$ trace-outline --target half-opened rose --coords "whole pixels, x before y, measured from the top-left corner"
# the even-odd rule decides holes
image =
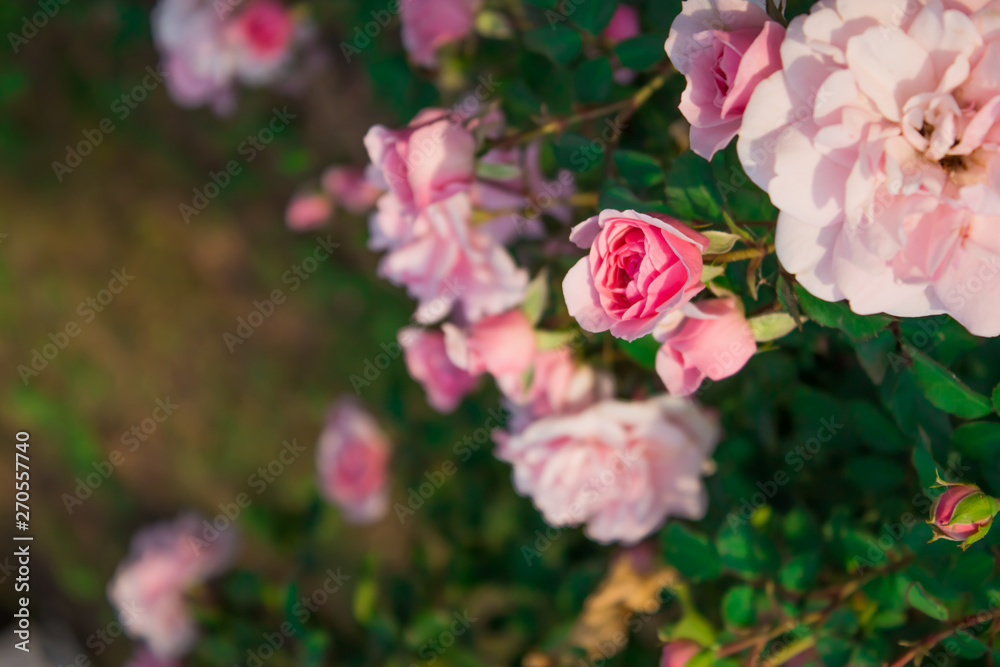
[[[569,271],[563,283],[564,296],[570,313],[586,331],[597,332],[609,330],[615,336],[629,341],[649,334],[664,316],[685,304],[705,286],[701,281],[702,253],[708,248],[708,239],[675,219],[661,215],[648,215],[631,211],[603,210],[601,214],[575,226],[569,238],[581,248],[589,248],[590,252]]]
[[[707,159],[726,146],[739,131],[743,114],[752,93],[757,85],[781,67],[779,50],[785,31],[780,24],[770,19],[760,7],[746,0],[685,0],[681,14],[673,22],[664,48],[675,68],[686,77],[687,86],[682,95],[679,110],[691,124],[690,141],[693,152]]]

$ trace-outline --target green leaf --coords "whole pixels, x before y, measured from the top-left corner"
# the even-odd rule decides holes
[[[664,47],[664,39],[663,35],[650,34],[635,37],[619,42],[615,47],[615,52],[624,67],[635,70],[643,70],[654,65],[664,58],[665,54]]]
[[[856,400],[849,403],[849,410],[851,426],[858,439],[881,453],[895,453],[905,451],[909,446],[908,441],[889,417],[882,412],[877,406],[867,401]]]
[[[554,153],[558,166],[577,172],[586,171],[598,165],[603,158],[604,150],[600,144],[595,144],[592,140],[575,133],[565,132],[554,143]]]
[[[485,37],[496,39],[510,39],[514,34],[514,32],[509,19],[501,12],[487,9],[481,11],[476,15],[475,24],[475,29],[477,33]]]
[[[656,355],[660,348],[661,344],[654,339],[652,335],[649,335],[634,341],[628,341],[616,338],[615,343],[622,351],[641,366],[649,370],[655,369],[655,361]]]
[[[715,547],[707,537],[688,530],[678,522],[671,522],[662,532],[661,537],[665,559],[687,578],[693,581],[704,581],[718,578],[721,574],[721,561]]]
[[[977,419],[993,412],[993,405],[988,398],[974,391],[964,384],[949,370],[928,356],[904,342],[903,348],[913,361],[912,371],[929,402],[936,407],[952,414],[968,419]]]
[[[597,35],[607,27],[618,5],[618,0],[575,0],[571,3],[565,3],[569,7],[574,7],[571,17],[574,23],[592,34]]]
[[[905,598],[908,604],[919,611],[939,621],[946,621],[948,618],[948,612],[945,606],[939,601],[928,594],[920,583],[911,583],[906,591]]]
[[[702,233],[709,239],[709,246],[704,252],[707,254],[721,254],[730,251],[734,246],[741,239],[738,235],[726,232],[710,230]]]
[[[754,335],[754,339],[758,342],[767,342],[782,338],[796,329],[796,324],[793,318],[787,312],[776,312],[750,318],[748,322]]]
[[[547,269],[542,269],[536,277],[529,283],[521,309],[527,319],[533,326],[537,325],[548,304],[549,291],[548,284],[548,274]]]
[[[783,566],[778,575],[779,582],[785,589],[795,592],[801,593],[806,591],[811,587],[817,576],[819,567],[819,560],[816,554],[808,554],[796,557]]]
[[[978,461],[985,463],[994,463],[1000,455],[1000,423],[990,422],[974,422],[962,425],[953,432],[951,438],[951,444],[954,449]]]
[[[914,448],[913,457],[913,462],[918,474],[920,481],[922,487],[929,488],[937,485],[938,467],[929,451],[925,447],[919,445]]]
[[[577,70],[574,76],[577,99],[585,103],[599,102],[605,100],[611,92],[612,70],[610,62],[605,56],[583,63]]]
[[[674,216],[683,221],[705,220],[710,221],[722,221],[722,210],[717,192],[709,184],[715,183],[710,164],[692,152],[688,151],[672,161],[667,173],[665,190],[668,204]]]
[[[580,51],[582,44],[582,39],[579,33],[571,28],[560,25],[540,27],[529,31],[524,34],[525,45],[529,50],[539,53],[560,64],[567,64],[573,60]]]
[[[639,152],[626,150],[616,150],[613,155],[615,164],[620,174],[631,187],[638,188],[645,188],[658,184],[664,180],[664,174],[660,162],[651,156]]]
[[[845,301],[829,302],[817,298],[800,285],[796,284],[794,289],[804,313],[811,319],[823,326],[842,330],[853,340],[859,341],[869,339],[888,326],[892,319],[883,315],[861,316],[854,313]]]
[[[878,493],[888,491],[903,484],[907,475],[897,462],[888,458],[872,456],[853,457],[845,466],[845,476],[863,489],[870,490]]]
[[[964,498],[958,503],[948,524],[949,526],[957,524],[976,523],[992,517],[1000,510],[995,499],[985,493],[975,493]]]
[[[775,571],[778,565],[778,555],[773,544],[748,525],[744,525],[732,527],[726,522],[721,528],[716,540],[716,547],[726,568],[745,578],[754,578],[762,574]]]
[[[1000,384],[994,390],[992,394],[992,402],[996,411],[1000,414]]]
[[[747,627],[753,625],[756,621],[756,615],[754,607],[754,589],[746,585],[739,585],[729,589],[723,598],[722,605],[722,614],[727,626]]]
[[[504,181],[519,178],[522,174],[521,168],[515,164],[509,164],[480,161],[476,163],[476,175],[485,179],[500,181]]]

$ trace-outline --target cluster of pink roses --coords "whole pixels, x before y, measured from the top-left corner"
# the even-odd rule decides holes
[[[1000,89],[994,72],[1000,64],[1000,34],[994,25],[999,3],[986,0],[900,0],[867,3],[850,0],[822,0],[784,29],[758,7],[743,0],[687,0],[666,44],[671,60],[689,81],[680,108],[691,123],[692,147],[707,158],[738,134],[737,152],[747,173],[780,210],[776,241],[779,260],[815,296],[830,301],[847,299],[855,313],[915,317],[948,313],[977,336],[1000,336],[1000,312],[989,305],[1000,295],[1000,160]]]
[[[286,71],[293,54],[293,47],[305,37],[308,27],[277,0],[233,0],[229,2],[214,2],[210,0],[159,0],[152,13],[152,29],[156,44],[163,58],[162,66],[169,93],[180,105],[193,107],[208,104],[219,114],[231,113],[235,105],[234,86],[237,81],[249,85],[263,85],[273,82]]]

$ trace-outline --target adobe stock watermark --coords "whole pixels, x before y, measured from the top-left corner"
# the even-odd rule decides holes
[[[219,172],[210,171],[206,182],[201,186],[192,188],[193,195],[189,203],[182,202],[178,206],[178,211],[185,224],[189,224],[192,218],[197,216],[227,187],[232,183],[233,178],[241,174],[245,165],[252,163],[262,151],[275,140],[276,136],[286,129],[297,116],[289,112],[286,106],[279,110],[276,106],[272,110],[272,116],[266,125],[253,134],[248,135],[237,147],[237,153],[243,160],[229,160]]]
[[[332,241],[330,234],[323,238],[318,238],[312,253],[291,267],[282,274],[282,284],[290,286],[287,293],[281,287],[271,291],[267,298],[253,301],[253,308],[245,317],[241,316],[237,318],[237,325],[233,333],[227,331],[222,334],[222,339],[231,355],[235,352],[236,348],[244,343],[276,312],[278,307],[286,302],[288,294],[296,292],[318,269],[321,263],[329,259],[335,249],[340,248],[339,244]]]
[[[69,0],[39,0],[37,4],[38,10],[30,15],[23,15],[20,29],[17,33],[9,32],[7,36],[14,54],[18,54],[21,47],[36,36],[40,30],[46,26],[59,12],[63,5],[68,4]]]
[[[70,341],[82,333],[82,326],[76,319],[67,321],[59,331],[49,333],[47,337],[50,342],[43,343],[40,348],[32,348],[29,364],[19,364],[17,370],[25,387],[30,379],[38,376],[69,345]],[[106,287],[101,289],[93,296],[89,297],[78,304],[75,312],[82,318],[84,325],[89,324],[114,300],[115,296],[121,293],[135,278],[124,267],[120,270],[113,270]]]
[[[120,441],[125,447],[124,451],[117,449],[112,450],[105,460],[92,462],[93,471],[84,476],[75,478],[76,486],[73,494],[63,493],[61,499],[69,515],[73,514],[76,508],[82,505],[126,460],[126,455],[134,452],[181,406],[172,402],[169,396],[164,399],[156,399],[151,415],[121,434]]]
[[[837,422],[835,416],[820,419],[820,426],[813,437],[807,439],[805,443],[796,446],[786,453],[784,460],[791,470],[791,475],[783,468],[776,471],[771,478],[764,481],[757,481],[756,485],[759,490],[750,496],[741,498],[738,512],[730,511],[727,516],[727,523],[730,529],[734,530],[747,524],[756,511],[777,495],[778,491],[792,480],[792,475],[797,474],[822,450],[823,446],[831,442],[837,434],[844,428],[843,424]]]
[[[405,505],[398,502],[394,504],[393,509],[401,524],[404,524],[407,518],[414,515],[450,479],[457,473],[458,465],[449,457],[436,470],[426,471],[423,476],[426,480],[417,485],[409,487]],[[504,408],[495,409],[491,408],[482,426],[463,436],[462,440],[454,442],[452,452],[458,459],[460,463],[467,463],[473,455],[490,441],[493,430],[505,426],[510,415]]]
[[[299,626],[294,625],[289,621],[284,621],[275,632],[262,634],[262,642],[254,649],[247,649],[247,657],[243,664],[246,667],[261,667],[269,660],[291,639],[297,635],[298,627],[302,626],[329,601],[332,596],[341,590],[351,576],[341,573],[339,566],[335,572],[331,569],[325,570],[326,577],[321,586],[315,589],[307,596],[300,597],[291,609],[291,614],[295,616]]]
[[[63,162],[53,161],[51,165],[58,182],[62,182],[65,176],[71,173],[82,164],[84,159],[93,153],[96,147],[102,143],[106,136],[114,132],[117,128],[115,120],[122,122],[147,98],[149,94],[163,83],[165,74],[159,65],[155,69],[150,66],[145,67],[146,75],[141,82],[117,98],[110,106],[110,110],[114,117],[108,116],[100,120],[95,128],[82,130],[82,139],[74,145],[67,145]]]

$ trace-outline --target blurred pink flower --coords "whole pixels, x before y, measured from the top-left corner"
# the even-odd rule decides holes
[[[445,336],[441,331],[433,331],[418,327],[408,327],[401,330],[398,335],[398,341],[404,352],[405,363],[411,376],[425,388],[429,404],[437,411],[445,414],[453,412],[460,402],[477,384],[478,376],[470,373],[457,366],[450,360],[446,351]]]
[[[364,142],[373,166],[375,185],[387,190],[397,198],[401,209],[408,213],[415,213],[434,203],[442,201],[457,193],[466,191],[472,185],[475,169],[475,140],[470,132],[458,122],[444,109],[430,108],[421,111],[406,128],[392,130],[380,125],[373,126],[365,136]]]
[[[497,384],[507,401],[507,407],[512,416],[508,424],[510,432],[517,433],[539,418],[554,414],[570,414],[578,412],[598,401],[613,398],[613,378],[608,374],[595,370],[592,366],[576,364],[570,351],[564,347],[537,351],[529,368],[523,371],[502,374],[495,377]]]
[[[389,248],[379,265],[379,275],[406,288],[410,295],[419,301],[417,321],[424,324],[439,321],[457,305],[464,320],[470,322],[516,307],[523,301],[528,282],[527,271],[518,267],[506,249],[490,237],[470,227],[471,205],[467,194],[458,194],[445,201],[431,205],[415,216],[409,216],[397,208],[398,200],[390,194],[379,199],[379,211],[370,219],[371,235],[369,246],[373,249]]]
[[[194,107],[209,103],[218,114],[230,113],[235,106],[234,85],[239,80],[249,85],[264,85],[276,81],[289,62],[300,26],[285,7],[274,0],[251,0],[234,9],[225,4],[221,9],[210,0],[159,0],[152,14],[152,27],[154,39],[162,57],[167,88],[174,100],[183,106]]]
[[[424,67],[434,67],[437,63],[436,53],[439,48],[446,44],[461,40],[472,32],[476,12],[479,4],[478,0],[400,0],[400,10],[402,22],[402,40],[405,48],[413,62]]]
[[[994,306],[1000,296],[1000,196],[1000,163],[996,159],[1000,135],[1000,90],[995,79],[1000,62],[1000,34],[993,28],[994,5],[978,1],[914,0],[902,12],[891,3],[821,0],[810,13],[791,20],[781,51],[783,68],[760,84],[749,100],[737,148],[745,170],[780,210],[776,241],[779,260],[814,295],[829,302],[847,298],[853,311],[863,315],[883,312],[904,318],[948,313],[977,336],[1000,335],[1000,310]]]
[[[743,114],[752,93],[758,84],[781,67],[779,50],[785,31],[780,24],[770,19],[760,7],[746,0],[685,0],[681,13],[672,24],[665,48],[672,63],[686,78],[687,86],[681,97],[680,111],[691,124],[690,141],[693,152],[707,159],[726,146],[739,131]]]
[[[634,211],[606,210],[574,227],[570,237],[580,248],[589,248],[590,252],[569,271],[563,282],[563,291],[569,311],[585,330],[593,332],[609,330],[616,337],[631,340],[650,334],[664,316],[680,307],[705,287],[701,280],[703,251],[709,246],[706,237],[669,216],[640,214]]]
[[[663,649],[661,660],[660,667],[685,667],[692,658],[702,650],[701,646],[695,642],[690,640],[676,640],[665,645]]]
[[[706,377],[716,381],[735,375],[756,352],[757,346],[753,333],[736,299],[731,297],[691,302],[662,322],[654,332],[654,337],[663,344],[656,357],[656,369],[671,395],[686,396],[695,392]]]
[[[327,421],[318,443],[316,462],[320,491],[325,498],[339,507],[347,521],[358,524],[374,523],[382,518],[388,510],[388,465],[391,454],[389,440],[369,413],[351,398],[343,398],[332,405],[327,416]]]
[[[447,353],[454,364],[474,375],[478,375],[487,372],[494,376],[525,371],[530,366],[536,348],[535,335],[532,325],[521,311],[514,309],[501,314],[481,319],[464,329],[449,323],[443,324]]]
[[[332,217],[334,208],[332,200],[325,194],[320,192],[303,192],[293,196],[286,209],[285,218],[287,226],[294,231],[307,231],[322,226]]]
[[[142,530],[133,538],[128,557],[118,568],[108,586],[108,597],[128,635],[145,641],[150,651],[161,659],[177,658],[190,650],[197,637],[197,628],[185,601],[185,593],[191,588],[220,573],[229,566],[234,554],[236,541],[235,531],[231,528],[220,531],[210,527],[203,528],[202,518],[194,514],[182,516],[172,522],[157,524]]]
[[[663,396],[640,402],[603,401],[573,415],[544,417],[531,424],[524,431],[505,439],[497,449],[497,457],[512,464],[514,484],[520,494],[531,497],[547,522],[556,527],[586,524],[585,533],[597,542],[635,544],[658,528],[669,515],[700,520],[706,511],[707,498],[701,480],[707,460],[721,436],[717,420],[695,404],[681,398]]]
[[[344,207],[354,213],[365,213],[372,209],[383,191],[368,180],[365,169],[353,166],[332,166],[325,170],[321,179],[322,188],[333,200],[336,204]]]
[[[602,36],[613,43],[615,43],[638,36],[641,32],[639,16],[639,12],[634,6],[622,3],[620,3],[614,13],[608,25],[602,33]]]

